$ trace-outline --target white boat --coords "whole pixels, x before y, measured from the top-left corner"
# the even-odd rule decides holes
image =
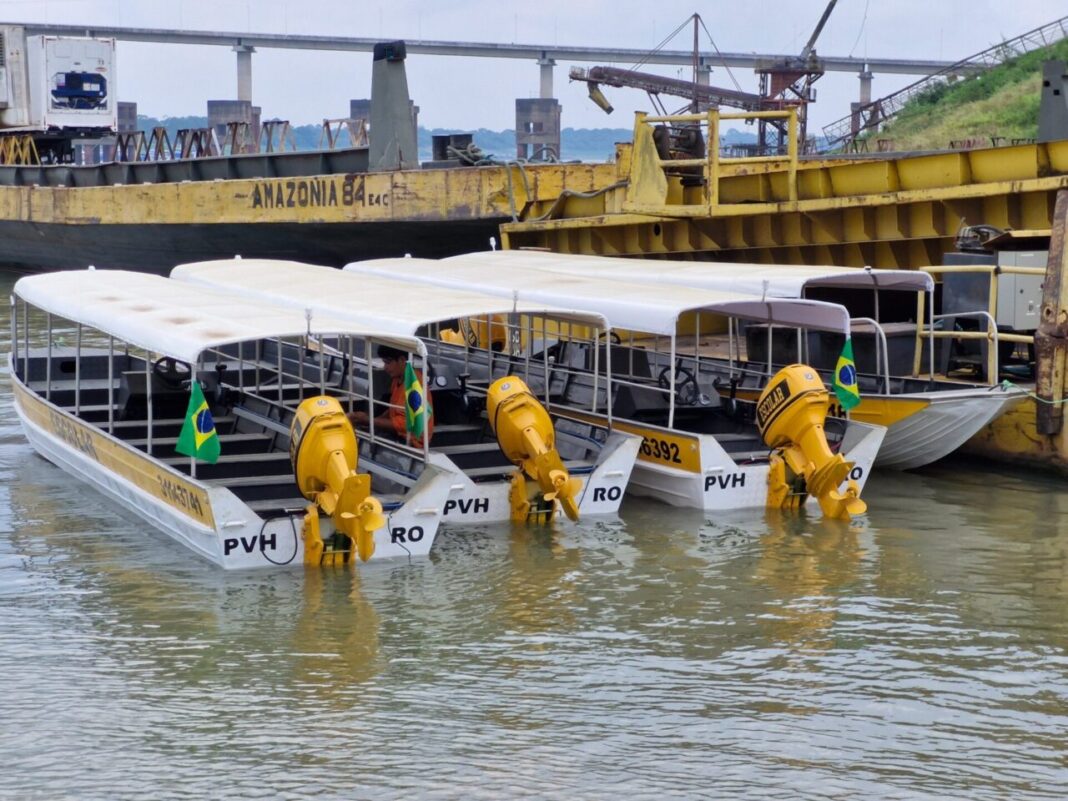
[[[925,328],[916,324],[916,293],[931,295],[935,287],[931,275],[924,271],[632,259],[522,251],[483,252],[455,258],[464,261],[485,261],[500,270],[523,268],[598,279],[791,298],[816,297],[842,303],[852,314],[851,329],[862,402],[847,413],[851,419],[888,427],[876,464],[880,467],[910,470],[946,457],[1024,397],[1023,391],[1002,385],[971,383],[936,375],[932,319]],[[749,361],[701,358],[697,379],[704,392],[727,391],[753,401],[778,366],[792,358],[793,331],[748,328]],[[803,344],[805,362],[819,369],[829,384],[842,341],[812,333]],[[840,405],[832,405],[832,414],[846,416]],[[693,360],[683,358],[682,367],[694,370]],[[930,314],[934,304],[929,301],[921,305]]]
[[[596,332],[609,328],[602,315],[454,288],[429,291],[421,285],[380,277],[359,276],[330,268],[288,261],[238,259],[179,265],[170,274],[175,281],[233,292],[265,302],[348,321],[352,325],[414,340],[423,335],[419,348],[433,398],[435,425],[428,456],[454,475],[452,491],[442,510],[447,525],[550,518],[554,509],[568,500],[559,490],[540,493],[559,496],[560,504],[544,503],[532,492],[540,474],[526,475],[498,442],[505,415],[486,416],[484,407],[494,381],[498,388],[528,381],[536,392],[539,387],[532,378],[530,360],[511,358],[509,353],[485,352],[494,369],[480,373],[470,369],[470,349],[465,345],[449,346],[438,333],[458,319],[490,321],[510,339],[530,341],[535,333],[563,327],[590,327]],[[580,516],[616,514],[642,440],[613,426],[609,416],[581,421],[553,414],[551,431],[543,432],[561,458],[559,466],[568,476],[557,476],[562,487],[572,486],[573,513]],[[354,380],[362,387],[374,372],[371,350],[352,360]],[[595,394],[587,410],[595,414],[606,406]],[[611,380],[609,372],[601,378],[606,388]],[[516,498],[531,505],[517,509]],[[509,374],[521,380],[501,382]],[[516,487],[522,480],[531,485],[525,489]],[[373,457],[361,453],[361,462]],[[368,439],[376,440],[373,428]]]
[[[844,333],[849,331],[848,313],[839,305],[809,300],[766,298],[730,293],[647,285],[551,273],[541,270],[504,268],[488,259],[452,259],[429,264],[396,259],[351,263],[344,270],[363,276],[387,276],[438,288],[468,288],[526,302],[576,308],[603,315],[614,332],[642,332],[651,344],[650,350],[621,352],[608,341],[595,348],[586,343],[561,341],[552,367],[591,367],[599,360],[613,364],[612,405],[614,425],[643,437],[642,449],[628,491],[677,505],[716,510],[763,507],[769,503],[769,468],[775,452],[764,442],[755,425],[719,403],[718,396],[685,391],[684,371],[678,369],[680,325],[693,318],[741,319]],[[849,420],[828,421],[828,440],[852,464],[849,474],[859,489],[866,480],[886,429]],[[580,409],[598,389],[586,381],[558,379],[550,374],[551,394]],[[652,369],[654,355],[665,354],[665,365],[659,374]],[[833,491],[848,491],[845,479]],[[587,412],[582,419],[596,419]]]
[[[347,496],[331,495],[331,479],[304,494],[296,479],[319,481],[317,468],[306,475],[293,464],[315,453],[311,443],[328,417],[321,413],[291,443],[290,431],[299,403],[327,406],[346,394],[343,386],[327,386],[324,374],[309,376],[299,369],[300,355],[313,337],[367,337],[372,333],[340,320],[264,304],[146,274],[103,270],[47,273],[19,279],[12,294],[12,351],[9,358],[15,408],[30,443],[44,458],[93,487],[205,559],[228,569],[355,561],[357,543],[362,558],[388,559],[424,556],[430,551],[455,477],[432,460],[423,461],[398,492],[395,477],[357,474],[349,463],[338,475]],[[196,417],[205,434],[216,431],[222,452],[214,464],[200,463],[174,450],[187,417],[193,379],[204,388],[205,403]],[[386,340],[398,347],[418,347],[417,341],[390,335]],[[337,528],[325,504],[350,514]]]

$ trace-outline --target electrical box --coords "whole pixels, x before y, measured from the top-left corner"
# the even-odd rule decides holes
[[[103,130],[114,131],[117,125],[117,101],[115,79],[115,40],[57,36],[25,36],[22,27],[8,26],[0,30],[0,129],[34,131],[59,130],[95,131]]]
[[[1006,327],[1016,331],[1033,331],[1038,329],[1042,297],[1043,275],[1005,274],[998,274],[996,317],[998,327]],[[1003,251],[998,254],[998,266],[1033,267],[1045,268],[1048,256],[1047,251]]]

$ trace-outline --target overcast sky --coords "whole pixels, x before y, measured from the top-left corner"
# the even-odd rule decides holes
[[[827,3],[823,0],[732,0],[728,2],[597,0],[377,0],[0,0],[0,22],[41,22],[243,32],[603,46],[652,49],[697,10],[721,51],[795,53],[802,48]],[[840,0],[816,46],[820,54],[956,60],[1068,14],[1068,3],[1052,0]],[[514,98],[538,96],[539,69],[534,62],[409,55],[407,80],[423,126],[462,130],[483,127],[501,130],[515,126]],[[288,119],[294,124],[320,123],[323,117],[347,117],[349,98],[370,96],[371,54],[260,49],[253,57],[253,99],[266,117]],[[126,43],[118,44],[118,99],[138,102],[138,112],[155,116],[206,114],[205,100],[236,97],[236,59],[228,48]],[[631,127],[633,110],[648,110],[647,96],[637,90],[605,89],[617,111],[607,116],[587,99],[584,85],[567,82],[568,64],[560,62],[555,71],[555,93],[562,103],[564,127]],[[814,128],[845,115],[860,86],[855,74],[829,73],[817,83],[818,101],[811,113]],[[875,74],[873,97],[882,96],[916,79]],[[745,90],[756,91],[758,81],[751,70],[733,69],[733,76]],[[689,27],[667,47],[688,50],[693,44]],[[725,68],[713,71],[712,84],[734,86]],[[690,77],[672,68],[653,68],[671,76]],[[701,48],[709,48],[708,38],[702,34]]]

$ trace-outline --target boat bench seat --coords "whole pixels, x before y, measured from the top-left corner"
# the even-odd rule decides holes
[[[78,407],[78,411],[76,415],[74,405],[60,407],[65,411],[75,416],[91,413],[105,412],[113,406],[107,403],[99,404],[83,404]],[[116,420],[119,416],[120,410],[116,406]]]
[[[107,389],[109,385],[118,388],[119,377],[117,373],[110,383],[107,378],[81,378],[80,387],[83,392],[99,389]],[[79,382],[72,378],[67,379],[52,377],[51,386],[51,392],[73,391],[78,387]],[[35,379],[27,382],[27,387],[43,397],[48,389],[48,382],[44,379]]]
[[[418,476],[414,476],[393,466],[378,462],[365,455],[360,455],[358,466],[361,472],[365,471],[372,474],[381,476],[384,478],[402,485],[408,487],[414,486],[418,479]]]
[[[239,433],[235,434],[220,434],[219,438],[222,454],[245,453],[251,453],[256,451],[258,446],[268,446],[274,438],[269,435],[260,433]],[[178,435],[158,436],[152,438],[153,447],[160,446],[173,446],[177,443]],[[142,450],[147,447],[148,439],[144,437],[124,440],[129,445]]]
[[[291,428],[283,423],[256,412],[250,410],[241,406],[234,406],[231,413],[237,418],[243,419],[278,433],[288,436]]]
[[[484,442],[464,444],[450,445],[438,447],[432,445],[432,450],[448,455],[464,454],[486,452],[491,452],[499,450],[499,443],[495,442]]]
[[[482,439],[487,423],[483,422],[473,423],[435,424],[430,446],[437,450],[443,447],[468,444]]]
[[[120,420],[116,419],[113,424],[114,429],[118,432],[124,429],[140,427],[144,427],[148,421],[143,419],[139,420]],[[153,427],[160,426],[171,426],[176,425],[180,426],[185,423],[185,418],[159,418],[153,420]],[[233,422],[234,418],[230,415],[226,415],[213,418],[217,428],[222,424],[228,424]],[[106,420],[100,427],[106,430]],[[122,436],[117,433],[116,436]]]

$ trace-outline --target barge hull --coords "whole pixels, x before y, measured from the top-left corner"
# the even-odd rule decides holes
[[[355,260],[411,256],[437,258],[490,248],[490,240],[507,217],[470,220],[408,221],[365,223],[291,223],[75,225],[0,221],[0,263],[26,269],[83,269],[90,265],[102,268],[128,269],[165,275],[177,264],[227,257],[289,259],[338,267]]]

